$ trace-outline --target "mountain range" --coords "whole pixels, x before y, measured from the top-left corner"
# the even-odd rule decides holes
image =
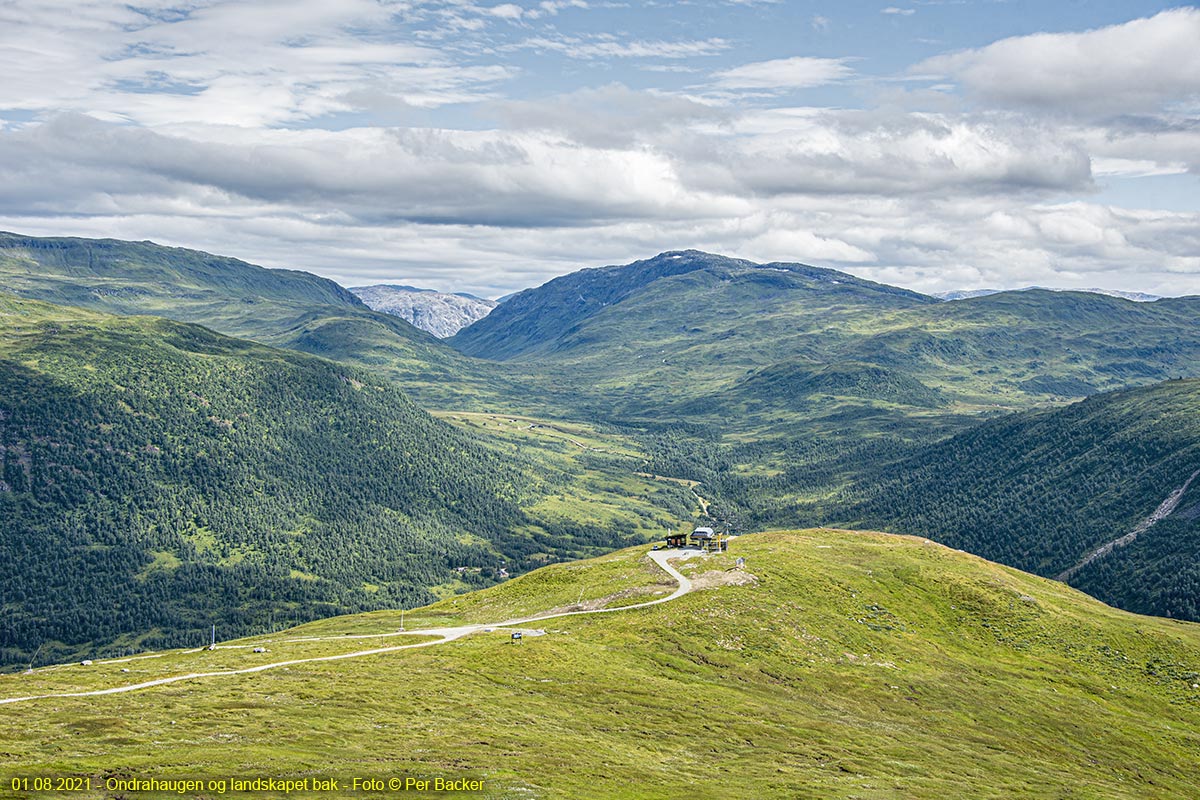
[[[759,264],[685,250],[620,267],[581,270],[519,294],[447,341],[467,355],[516,365],[533,364],[554,373],[557,385],[571,385],[573,393],[604,398],[602,406],[626,417],[658,412],[665,404],[679,417],[711,417],[706,408],[734,424],[733,401],[751,404],[768,389],[796,407],[814,394],[852,398],[882,379],[891,391],[890,403],[902,405],[909,394],[917,407],[940,404],[952,411],[975,413],[990,408],[1023,409],[1055,399],[1083,397],[1097,392],[1197,373],[1200,363],[1200,298],[1170,298],[1142,304],[1102,295],[1037,290],[1002,293],[948,303],[923,295],[803,264]],[[826,402],[809,412],[819,415],[842,404]]]
[[[524,396],[525,390],[512,384],[512,371],[502,371],[483,361],[467,358],[395,315],[373,311],[348,290],[327,279],[296,270],[267,269],[235,259],[151,243],[57,237],[41,238],[0,232],[0,288],[23,297],[122,315],[152,315],[203,325],[221,333],[329,358],[384,373],[427,406],[497,407],[505,396]]]
[[[11,293],[0,329],[6,373],[4,514],[35,526],[8,543],[10,560],[22,558],[71,575],[40,595],[11,580],[25,596],[6,654],[16,664],[44,637],[59,654],[175,641],[215,613],[233,630],[251,630],[276,614],[292,619],[427,600],[429,593],[467,588],[449,568],[504,560],[513,574],[549,560],[576,557],[711,518],[745,530],[824,524],[864,526],[930,537],[1051,578],[1072,570],[1091,552],[1136,530],[1195,470],[1197,383],[1175,378],[1200,374],[1200,298],[1165,298],[1146,304],[1098,294],[1037,290],[1005,292],[950,302],[797,262],[761,264],[693,251],[674,251],[631,264],[580,270],[516,294],[445,341],[367,306],[353,293],[315,276],[146,243],[26,237],[0,234],[0,287]],[[1189,488],[1163,520],[1070,575],[1071,583],[1125,608],[1194,619],[1200,616],[1195,502]],[[71,615],[91,601],[60,588],[80,582],[97,547],[118,547],[131,610],[150,589],[177,603],[157,618],[134,610]],[[402,465],[369,467],[374,446],[393,458],[392,439],[429,475],[396,492]],[[329,560],[337,548],[306,554],[305,541],[352,541],[358,550],[385,554],[384,563]],[[273,581],[258,601],[237,592],[248,568]],[[212,606],[182,613],[201,589],[192,574],[215,576]],[[187,393],[228,397],[226,411],[209,411]],[[104,441],[113,430],[125,438],[110,451]],[[49,620],[72,619],[70,636]],[[342,506],[367,515],[351,523]],[[316,387],[308,399],[290,384]]]

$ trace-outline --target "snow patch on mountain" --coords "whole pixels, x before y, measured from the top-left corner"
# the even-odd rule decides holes
[[[453,335],[463,328],[488,315],[496,306],[497,302],[465,294],[452,294],[407,286],[385,285],[350,288],[370,309],[401,317],[415,326],[440,338],[446,338]]]
[[[1125,291],[1096,288],[1064,288],[1031,286],[1013,290],[988,289],[947,291],[935,293],[931,295],[945,301],[951,301],[986,296],[1007,291],[1023,291],[1038,290],[1058,292],[1080,292],[1096,294],[1119,298],[1139,302],[1153,302],[1163,298],[1159,296],[1140,292]]]

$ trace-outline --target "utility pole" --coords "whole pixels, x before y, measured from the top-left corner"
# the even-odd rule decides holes
[[[28,673],[32,673],[33,669],[33,665],[45,642],[39,644],[39,647],[38,647],[30,661],[26,671]]]

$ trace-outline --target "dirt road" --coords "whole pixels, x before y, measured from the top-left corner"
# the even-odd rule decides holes
[[[668,602],[692,591],[692,582],[668,563],[668,559],[688,558],[700,552],[692,549],[651,551],[649,556],[666,572],[678,582],[678,588],[668,596],[623,607],[557,613],[488,623],[379,634],[361,634],[349,636],[300,638],[292,641],[310,641],[358,639],[378,639],[402,636],[438,636],[436,640],[411,644],[390,646],[334,655],[287,660],[240,669],[193,673],[168,677],[135,684],[90,691],[44,694],[0,699],[0,705],[54,698],[88,697],[132,692],[189,680],[251,674],[279,668],[312,663],[327,662],[380,655],[404,650],[445,644],[486,629],[517,629],[531,623],[577,615],[613,613],[652,606]],[[123,662],[129,659],[115,659],[107,663]],[[540,630],[527,633],[541,634]]]

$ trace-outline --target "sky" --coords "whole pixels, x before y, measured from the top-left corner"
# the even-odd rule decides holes
[[[758,261],[792,261],[830,267],[921,291],[1029,286],[1098,287],[1171,295],[1200,294],[1200,8],[1147,2],[986,0],[651,0],[642,3],[593,0],[234,0],[0,0],[0,229],[27,234],[147,239],[320,274],[349,286],[389,282],[495,297],[586,266],[623,263],[690,247]]]

